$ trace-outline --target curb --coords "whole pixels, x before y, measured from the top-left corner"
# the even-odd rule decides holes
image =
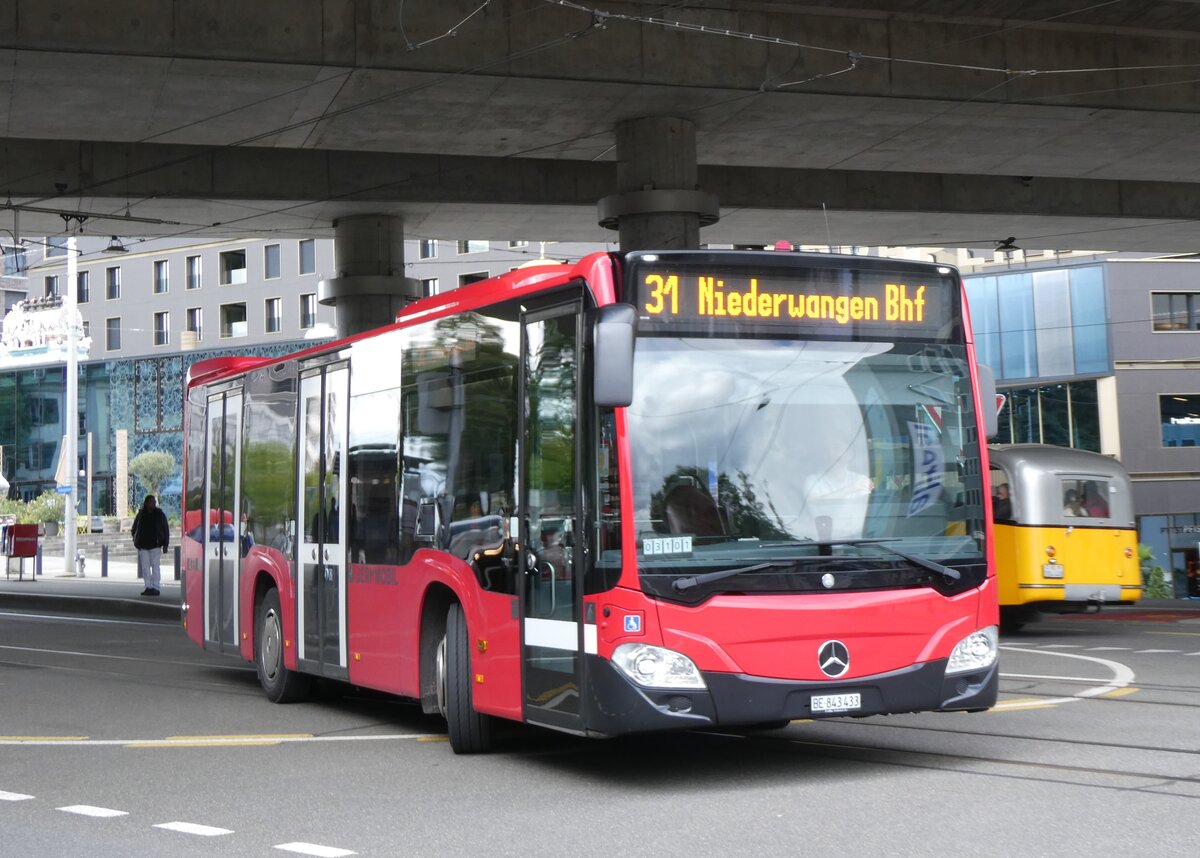
[[[90,595],[78,596],[43,593],[16,593],[8,591],[0,593],[0,608],[15,608],[23,610],[40,610],[90,616],[111,616],[180,623],[181,606],[174,602],[152,602],[146,598],[134,599]]]

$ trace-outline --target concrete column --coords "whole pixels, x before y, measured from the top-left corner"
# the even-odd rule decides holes
[[[698,248],[700,227],[715,223],[720,216],[717,196],[699,190],[696,156],[695,125],[688,120],[671,117],[646,117],[619,122],[616,127],[617,175],[618,194],[604,198],[599,204],[599,222],[603,227],[619,230],[620,250]]]
[[[334,263],[336,277],[318,283],[318,301],[335,307],[337,335],[343,337],[389,324],[403,305],[421,296],[421,283],[414,278],[405,277],[403,220],[396,217],[381,215],[355,215],[334,220]]]

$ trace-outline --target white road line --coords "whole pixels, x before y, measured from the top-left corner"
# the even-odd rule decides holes
[[[1181,650],[1171,649],[1145,649],[1143,650],[1135,651],[1139,654],[1175,653],[1179,653]]]
[[[25,794],[15,793],[0,790],[0,801],[8,801],[13,802],[33,799],[34,796]]]
[[[1082,645],[1064,644],[1046,644],[1041,646],[1042,649],[1075,649],[1082,648]]]
[[[340,858],[357,854],[354,851],[320,845],[301,842],[293,842],[274,846],[273,848],[321,858]]]
[[[128,815],[129,812],[107,808],[85,805],[73,805],[56,808],[60,811],[92,817],[105,818],[115,817]]]
[[[1075,659],[1100,664],[1112,671],[1113,677],[1106,685],[1089,687],[1070,697],[1050,698],[1033,701],[1015,701],[1011,704],[999,703],[992,708],[998,710],[1010,710],[1042,707],[1054,704],[1075,702],[1082,699],[1091,698],[1127,687],[1132,684],[1135,678],[1134,672],[1125,665],[1118,662],[1096,657],[1070,653],[1040,651],[1005,645],[1002,650]],[[1044,677],[1050,679],[1069,680],[1074,678],[1064,677]]]
[[[192,823],[176,821],[167,823],[157,824],[152,827],[189,834],[204,836],[219,836],[233,833],[233,830]]]
[[[1088,648],[1088,651],[1130,651],[1131,647],[1117,647],[1101,646],[1099,647],[1092,647]]]
[[[101,659],[166,665],[195,666],[197,662],[159,659],[151,657],[137,657],[77,651],[49,649],[8,645],[0,645],[0,650],[7,650],[30,653],[71,656],[85,658]],[[238,671],[251,671],[255,669],[249,666],[212,664],[214,665],[204,665],[206,669],[218,669]]]
[[[152,622],[81,617],[61,615],[47,615],[22,612],[0,612],[0,616],[31,619],[56,620],[77,624],[111,624],[161,627],[175,624],[175,620],[166,620],[156,623]]]

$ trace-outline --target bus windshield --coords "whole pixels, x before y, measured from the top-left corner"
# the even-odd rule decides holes
[[[660,336],[638,339],[635,360],[635,399],[627,411],[639,563],[642,573],[690,575],[764,561],[817,559],[826,566],[838,557],[891,565],[905,562],[874,544],[876,539],[910,554],[944,563],[980,563],[983,550],[982,482],[977,468],[967,466],[979,456],[964,346],[908,342],[696,338]]]

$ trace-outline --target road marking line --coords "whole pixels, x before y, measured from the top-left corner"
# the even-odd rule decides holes
[[[176,821],[167,823],[157,824],[152,827],[201,836],[219,836],[234,833],[232,830],[193,823]]]
[[[323,858],[340,858],[357,854],[349,850],[301,842],[293,842],[274,846],[273,848]]]
[[[1082,648],[1082,645],[1064,644],[1045,644],[1040,646],[1043,649],[1057,649],[1078,648]]]
[[[111,624],[162,627],[166,625],[175,625],[175,620],[165,619],[161,622],[151,622],[79,617],[67,615],[48,615],[19,612],[0,612],[0,616],[19,618],[53,620],[69,623],[88,624]]]
[[[1103,696],[1111,698],[1127,696],[1137,692],[1140,689],[1130,686],[1128,687],[1120,688],[1110,692],[1105,693]]]
[[[1088,648],[1088,651],[1130,651],[1131,647],[1115,647],[1103,646],[1101,647],[1094,647]]]
[[[1008,651],[1021,652],[1038,655],[1048,655],[1091,662],[1104,665],[1114,673],[1108,685],[1087,688],[1070,697],[1053,698],[1043,699],[1036,704],[1006,703],[997,704],[993,709],[1006,710],[1043,708],[1061,703],[1069,703],[1106,694],[1132,685],[1135,678],[1134,672],[1124,664],[1106,659],[1078,654],[1057,652],[1044,652],[1007,645],[1001,648]],[[1081,681],[1077,678],[1057,677],[1023,677],[1019,675],[1001,674],[1002,677],[1027,678],[1038,678]],[[1093,683],[1096,679],[1083,679]]]
[[[1135,651],[1139,654],[1175,653],[1181,652],[1180,650],[1172,649],[1145,649],[1143,650]]]
[[[73,805],[56,808],[60,811],[81,815],[100,818],[108,818],[128,815],[128,812],[107,808],[84,805]]]
[[[76,742],[85,740],[89,737],[83,736],[68,736],[64,737],[46,736],[0,736],[0,742],[6,743],[16,743],[27,742],[42,743],[65,742]]]
[[[8,801],[13,802],[33,799],[34,796],[26,794],[14,793],[0,790],[0,801]]]

